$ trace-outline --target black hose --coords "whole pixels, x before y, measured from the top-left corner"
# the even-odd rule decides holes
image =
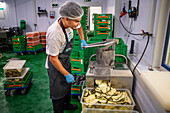
[[[121,21],[121,17],[119,15],[119,20],[122,26],[129,34],[136,35],[144,35],[140,33],[138,34],[132,33],[126,29]]]
[[[134,75],[134,72],[136,68],[141,60],[145,52],[149,42],[149,35],[148,33],[148,37],[146,45],[142,54],[139,60],[134,68],[132,72]]]
[[[142,54],[139,60],[134,68],[132,72],[134,75],[134,72],[136,68],[140,62],[143,57],[144,54],[147,48],[149,42],[149,38],[150,34],[148,33],[143,34],[145,33],[141,34],[141,33],[138,34],[132,33],[126,29],[121,21],[121,17],[120,15],[119,20],[122,26],[129,34],[136,35],[142,35],[140,36],[148,34],[147,35],[148,37],[146,45]]]

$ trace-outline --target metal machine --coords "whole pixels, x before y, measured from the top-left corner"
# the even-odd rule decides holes
[[[115,50],[116,42],[118,45],[119,41],[118,39],[107,39],[107,40],[102,42],[90,44],[89,45],[84,47],[84,48],[99,47],[101,48],[97,48],[96,54],[92,55],[89,59],[89,68],[86,74],[86,87],[94,87],[94,80],[109,80],[111,81],[111,85],[116,88],[125,88],[130,90],[131,91],[132,91],[132,87],[133,77],[131,73],[126,64],[127,64],[127,59],[125,56],[121,55],[119,55],[115,54]],[[122,67],[118,69],[115,65],[115,56],[120,56],[124,58],[126,62],[125,63]],[[96,55],[96,61],[91,61],[92,58],[95,57]]]

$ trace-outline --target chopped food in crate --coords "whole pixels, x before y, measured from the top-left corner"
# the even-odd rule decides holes
[[[94,103],[109,104],[122,104],[131,105],[132,103],[132,102],[126,91],[118,91],[114,88],[112,88],[109,80],[95,80],[95,88],[93,89],[86,89],[84,95],[83,100],[85,103],[96,104]]]

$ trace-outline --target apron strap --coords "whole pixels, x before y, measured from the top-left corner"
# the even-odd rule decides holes
[[[65,38],[68,44],[68,38],[64,27],[62,21],[62,19],[60,19],[60,23],[63,31],[65,35]]]

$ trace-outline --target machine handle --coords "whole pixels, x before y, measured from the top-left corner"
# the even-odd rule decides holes
[[[108,36],[108,33],[98,33],[98,35],[103,34],[107,34]]]
[[[19,38],[13,38],[13,40],[19,40]]]
[[[14,44],[19,44],[19,42],[14,42]]]
[[[70,89],[72,90],[76,90],[80,91],[80,89],[72,88]]]
[[[82,59],[77,60],[72,58],[71,61],[77,61],[81,62]]]
[[[108,29],[108,27],[98,27],[98,29],[103,28]]]
[[[81,68],[79,69],[74,69],[72,66],[72,70],[79,71],[81,72]]]
[[[98,16],[98,18],[108,18],[108,16]]]
[[[98,24],[101,23],[107,23],[108,25],[108,22],[98,22]]]
[[[89,46],[83,46],[83,48],[86,48],[97,47],[110,45],[116,42],[116,41],[113,40],[109,42],[105,41],[97,43],[89,44],[87,45]]]
[[[21,84],[17,85],[9,85],[9,89],[11,87],[20,86],[21,88]]]

